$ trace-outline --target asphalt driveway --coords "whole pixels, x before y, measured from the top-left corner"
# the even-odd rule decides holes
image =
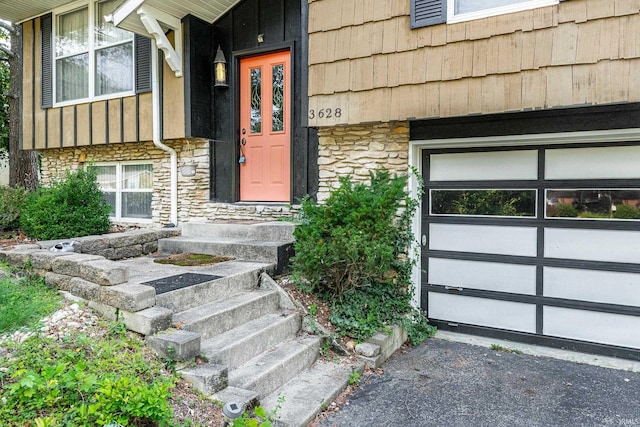
[[[576,426],[640,426],[640,372],[612,369],[545,357],[496,351],[489,348],[439,339],[431,339],[417,347],[393,356],[384,366],[384,374],[369,377],[340,410],[323,421],[320,426]]]

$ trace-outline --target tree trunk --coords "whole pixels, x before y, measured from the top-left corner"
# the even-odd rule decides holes
[[[21,121],[20,106],[22,99],[22,43],[21,26],[15,25],[15,33],[11,33],[11,49],[15,55],[9,60],[10,68],[10,90],[12,95],[9,100],[9,166],[10,168],[9,183],[11,187],[24,187],[30,190],[34,190],[38,185],[38,153],[35,151],[28,151],[22,150],[21,141]]]

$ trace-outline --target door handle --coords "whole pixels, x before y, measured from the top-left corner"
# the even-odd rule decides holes
[[[246,145],[246,138],[242,138],[241,140],[241,144],[242,146]]]

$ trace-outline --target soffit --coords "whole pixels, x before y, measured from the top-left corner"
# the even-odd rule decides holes
[[[210,23],[215,21],[241,0],[145,0],[143,4],[146,4],[180,19],[189,14],[193,15],[205,21]],[[16,23],[41,15],[66,4],[73,3],[68,0],[29,0],[25,1],[13,0],[0,0],[0,19],[4,19]]]

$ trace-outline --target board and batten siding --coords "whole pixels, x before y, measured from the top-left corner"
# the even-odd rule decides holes
[[[22,123],[22,148],[26,150],[36,150],[145,141],[152,140],[152,98],[149,84],[145,84],[141,77],[150,70],[150,64],[146,64],[142,58],[138,58],[137,64],[146,65],[146,69],[137,67],[136,90],[134,95],[91,102],[82,102],[62,107],[53,107],[50,69],[48,74],[46,69],[52,65],[42,58],[51,53],[49,48],[43,51],[43,41],[47,42],[46,30],[51,28],[51,14],[22,23],[23,40]],[[185,138],[184,78],[176,78],[164,63],[162,71],[163,114],[162,123],[163,127],[162,138],[167,139]],[[146,42],[144,38],[136,37],[136,50],[141,51]]]
[[[318,127],[371,122],[458,116],[571,106],[582,106],[640,101],[640,0],[573,0],[546,7],[452,24],[440,24],[411,29],[411,0],[309,0],[309,125]]]

